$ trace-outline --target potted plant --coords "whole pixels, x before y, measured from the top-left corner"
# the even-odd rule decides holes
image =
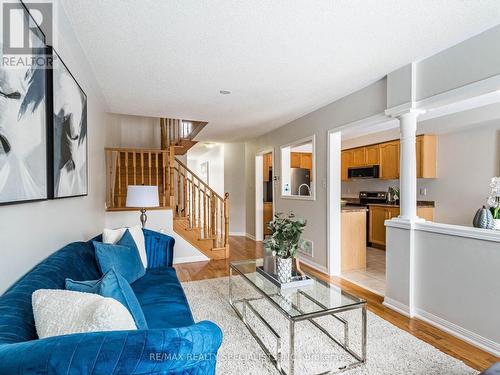
[[[272,235],[268,238],[264,240],[264,245],[271,251],[276,260],[276,271],[278,278],[281,283],[285,283],[290,281],[292,277],[292,273],[293,259],[297,257],[297,253],[299,246],[300,239],[307,221],[303,219],[296,219],[292,212],[287,215],[280,213],[275,214],[274,219],[268,224],[268,228],[272,231]]]
[[[494,221],[494,229],[500,230],[500,177],[492,177],[490,185],[491,190],[490,195],[488,199],[488,204],[492,213]]]

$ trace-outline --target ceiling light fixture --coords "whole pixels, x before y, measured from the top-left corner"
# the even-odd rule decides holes
[[[231,92],[227,90],[220,90],[220,92],[219,90],[220,94],[225,95],[229,95]]]

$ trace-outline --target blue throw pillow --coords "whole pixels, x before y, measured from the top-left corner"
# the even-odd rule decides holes
[[[94,241],[93,242],[95,249],[96,260],[103,275],[110,270],[113,269],[124,277],[130,284],[145,275],[145,269],[140,257],[137,247],[133,238],[128,229],[127,229],[120,240],[116,244],[110,244]]]
[[[77,281],[67,278],[65,282],[66,291],[67,290],[89,293],[98,294],[104,297],[109,297],[114,299],[123,304],[129,311],[134,319],[135,322],[138,329],[148,329],[145,317],[142,309],[132,289],[127,281],[118,273],[114,269],[110,269],[100,280],[81,281]]]

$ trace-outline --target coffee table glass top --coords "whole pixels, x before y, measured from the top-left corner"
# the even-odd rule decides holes
[[[336,286],[322,281],[306,273],[310,277],[314,280],[314,284],[303,287],[286,289],[281,289],[267,278],[256,271],[256,267],[264,265],[262,259],[232,262],[231,265],[233,276],[241,276],[284,313],[294,320],[314,316],[314,314],[323,314],[329,312],[339,312],[354,309],[363,306],[366,302],[344,291],[340,288]]]

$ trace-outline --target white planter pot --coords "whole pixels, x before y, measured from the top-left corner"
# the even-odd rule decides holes
[[[496,230],[500,230],[500,219],[496,219],[492,220],[494,221],[494,229]]]
[[[276,270],[278,278],[281,283],[285,283],[290,282],[290,281],[292,277],[292,266],[293,258],[283,258],[277,257],[276,260]]]

